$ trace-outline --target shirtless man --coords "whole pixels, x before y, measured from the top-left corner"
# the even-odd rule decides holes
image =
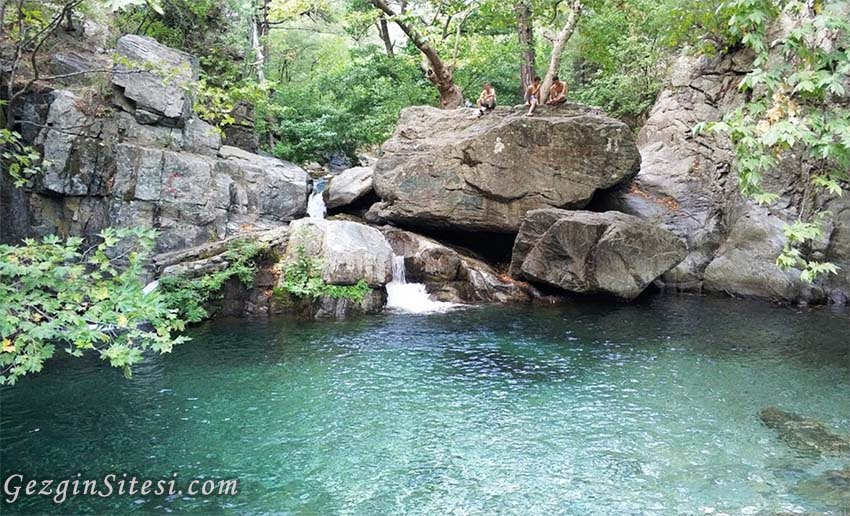
[[[549,106],[561,104],[566,102],[567,89],[566,84],[562,81],[560,81],[558,76],[553,77],[553,83],[550,89],[549,98],[546,103]]]
[[[532,116],[539,102],[540,98],[539,98],[541,86],[541,79],[539,76],[535,76],[532,83],[527,87],[525,94],[526,106],[529,106],[529,110],[526,116]]]
[[[489,82],[483,84],[483,90],[480,95],[477,103],[479,110],[479,117],[492,110],[495,109],[496,103],[496,94],[495,90]]]

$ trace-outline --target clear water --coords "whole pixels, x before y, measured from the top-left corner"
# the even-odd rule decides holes
[[[808,498],[797,490],[798,482],[850,463],[850,457],[806,457],[791,450],[757,419],[758,410],[771,405],[818,418],[838,432],[850,433],[850,357],[847,313],[825,309],[800,310],[732,300],[691,297],[652,298],[633,305],[578,304],[556,307],[485,307],[424,316],[394,314],[341,323],[307,323],[288,319],[216,321],[193,330],[194,341],[139,368],[131,382],[94,359],[59,359],[43,375],[2,390],[1,477],[17,472],[36,478],[98,477],[110,472],[129,472],[148,477],[239,477],[241,493],[233,497],[123,497],[107,499],[76,498],[59,506],[37,497],[1,506],[4,515],[21,512],[106,513],[190,511],[206,514],[540,514],[609,515],[654,514],[752,514],[762,510],[819,510],[842,514],[836,500]]]

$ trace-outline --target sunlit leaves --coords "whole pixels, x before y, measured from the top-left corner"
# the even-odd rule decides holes
[[[139,362],[145,349],[166,353],[174,344],[187,340],[175,334],[185,326],[157,291],[145,293],[140,278],[156,237],[155,231],[139,229],[110,229],[100,232],[100,243],[86,249],[81,238],[73,237],[63,240],[53,235],[38,240],[26,239],[21,246],[0,246],[0,371],[0,383],[13,383],[23,375],[41,371],[45,361],[53,356],[55,345],[63,346],[71,355],[78,356],[92,351],[129,375],[131,366]]]

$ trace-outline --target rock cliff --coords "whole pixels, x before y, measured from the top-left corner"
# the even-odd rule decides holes
[[[769,207],[760,206],[740,194],[730,142],[725,137],[711,134],[694,136],[691,129],[700,121],[716,121],[743,103],[746,97],[736,88],[744,75],[751,70],[753,55],[740,50],[711,59],[684,57],[674,67],[669,85],[662,91],[637,139],[642,158],[641,169],[631,185],[600,200],[594,208],[619,210],[658,223],[686,241],[688,248],[687,259],[662,277],[664,285],[680,290],[714,292],[786,302],[821,302],[846,303],[850,294],[850,199],[843,197],[817,199],[818,205],[832,213],[826,237],[812,248],[812,257],[833,262],[840,267],[839,274],[827,276],[812,284],[801,282],[799,270],[782,271],[774,263],[784,244],[783,223],[795,220],[800,213],[805,185],[798,172],[808,165],[793,155],[787,155],[765,179],[767,190],[780,193],[781,199]]]
[[[305,214],[310,179],[304,170],[292,164],[224,145],[215,129],[192,114],[188,83],[197,76],[197,63],[193,57],[161,45],[148,38],[130,35],[120,38],[116,51],[121,57],[112,78],[114,109],[66,90],[55,90],[34,96],[29,123],[41,128],[34,140],[46,160],[45,170],[21,191],[4,183],[0,240],[10,242],[24,237],[55,233],[61,235],[92,235],[109,226],[140,226],[160,229],[157,252],[173,251],[218,240],[240,233],[276,227]]]

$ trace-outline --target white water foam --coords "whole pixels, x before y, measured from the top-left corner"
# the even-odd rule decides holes
[[[393,255],[393,280],[386,285],[388,295],[387,308],[395,311],[419,314],[444,312],[463,305],[452,303],[431,300],[424,284],[416,283],[406,283],[404,256]]]
[[[323,180],[319,180],[314,183],[313,191],[308,199],[307,212],[309,217],[315,219],[324,219],[327,211],[323,196],[323,192],[325,188],[326,182]]]

